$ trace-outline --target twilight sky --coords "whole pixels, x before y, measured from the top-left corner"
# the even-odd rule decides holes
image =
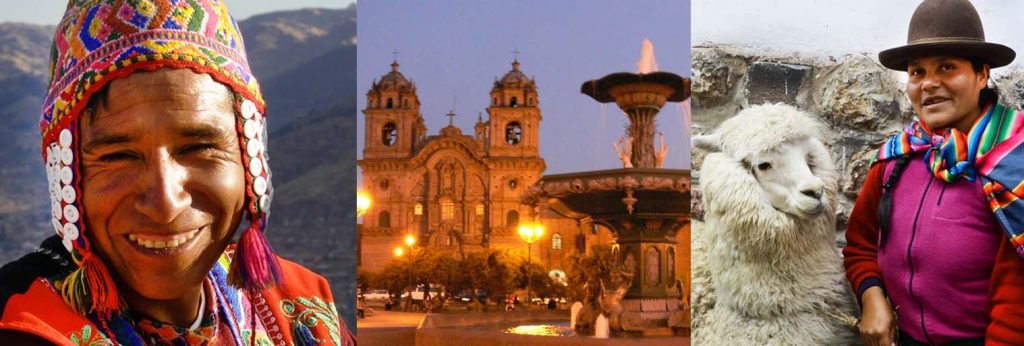
[[[396,49],[402,73],[416,83],[429,135],[434,135],[449,122],[446,113],[453,108],[457,114],[454,123],[470,136],[479,111],[486,115],[492,83],[511,69],[513,50],[518,50],[522,71],[536,79],[541,112],[540,153],[547,163],[546,174],[605,169],[622,168],[610,143],[623,135],[626,118],[613,103],[602,105],[579,92],[582,82],[620,71],[636,72],[643,39],[652,40],[659,69],[688,77],[690,73],[690,0],[654,1],[588,1],[576,0],[554,1],[487,1],[465,0],[439,2],[375,0],[359,3],[358,96],[359,110],[366,107],[365,94],[372,82],[388,72]],[[683,105],[669,102],[658,116],[659,127],[665,134],[669,152],[665,167],[670,168],[690,168],[689,129],[684,124]],[[364,124],[359,113],[357,156],[362,157]]]
[[[4,10],[0,12],[0,22],[23,22],[35,24],[55,25],[60,19],[68,2],[67,0],[0,0],[0,3],[7,4],[12,6],[4,6]],[[253,15],[282,10],[289,10],[312,7],[325,8],[346,8],[356,0],[299,0],[277,1],[255,0],[226,0],[229,10],[236,20],[243,20]]]

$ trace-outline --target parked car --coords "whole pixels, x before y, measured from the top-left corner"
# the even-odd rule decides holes
[[[454,297],[459,301],[468,303],[474,299],[474,295],[472,291],[461,291]],[[476,293],[475,297],[477,301],[485,301],[487,297],[487,292],[481,290]]]
[[[439,284],[431,284],[430,287],[429,298],[434,298],[442,295],[444,287]],[[424,299],[426,288],[424,285],[418,285],[415,291],[412,292],[412,299],[415,301]],[[401,295],[401,299],[405,299],[409,297],[409,292],[407,291]]]
[[[389,294],[387,290],[381,290],[371,290],[364,294],[365,299],[368,301],[384,301],[389,298]]]

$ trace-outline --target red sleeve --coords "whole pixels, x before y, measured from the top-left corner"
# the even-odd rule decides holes
[[[847,243],[843,250],[845,268],[847,277],[855,291],[858,301],[863,291],[872,286],[883,286],[881,280],[882,276],[877,261],[877,241],[879,232],[878,207],[882,190],[882,181],[886,165],[880,162],[872,166],[869,171],[864,184],[853,208],[845,234]]]
[[[997,256],[988,293],[990,323],[987,328],[986,335],[986,345],[1020,345],[1024,340],[1024,261],[1013,249],[1004,234]]]

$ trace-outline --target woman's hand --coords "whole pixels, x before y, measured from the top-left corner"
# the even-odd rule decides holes
[[[879,286],[868,288],[862,295],[862,301],[863,307],[859,329],[861,337],[869,346],[890,346],[895,344],[896,338],[896,320],[894,312],[889,303],[883,291]]]

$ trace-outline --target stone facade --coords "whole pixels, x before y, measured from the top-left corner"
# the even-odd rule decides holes
[[[871,156],[884,140],[904,127],[912,118],[912,109],[904,93],[899,74],[880,65],[874,57],[866,55],[849,55],[840,57],[803,55],[767,55],[763,52],[726,46],[704,45],[693,49],[694,82],[693,95],[694,118],[693,134],[709,133],[722,122],[742,109],[756,104],[782,102],[793,105],[818,117],[831,131],[825,135],[837,170],[840,174],[840,205],[837,209],[837,245],[844,243],[843,231],[866,174]],[[692,174],[695,181],[694,213],[696,218],[702,219],[699,188],[700,167],[705,154],[694,148]]]
[[[450,124],[435,135],[427,135],[415,84],[401,73],[397,62],[393,63],[391,71],[374,82],[367,94],[367,108],[362,111],[365,116],[365,144],[362,159],[358,163],[363,173],[363,190],[371,196],[373,203],[358,231],[360,269],[379,271],[392,261],[394,248],[404,246],[403,239],[408,233],[417,237],[417,245],[444,248],[459,256],[484,249],[499,249],[525,258],[530,251],[534,261],[541,261],[550,269],[563,269],[568,266],[568,253],[585,250],[589,244],[608,243],[612,239],[608,230],[554,215],[540,215],[520,203],[520,194],[540,179],[546,166],[538,151],[541,114],[535,81],[521,72],[519,61],[513,61],[511,70],[493,84],[486,120],[480,115],[470,136]],[[532,252],[518,234],[518,224],[536,218],[545,225],[545,235],[533,244]]]

